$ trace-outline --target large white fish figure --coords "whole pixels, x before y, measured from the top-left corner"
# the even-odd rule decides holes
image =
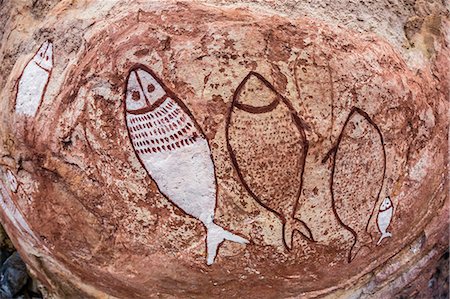
[[[15,108],[16,113],[32,117],[35,116],[42,101],[48,84],[53,65],[53,47],[51,41],[45,41],[38,51],[28,63],[24,69],[22,74],[19,79],[16,99]]]
[[[152,71],[144,66],[136,66],[130,70],[127,81],[125,100],[127,128],[134,150],[145,169],[158,186],[160,192],[174,204],[186,213],[201,221],[207,229],[207,265],[213,264],[219,244],[225,240],[233,241],[241,244],[249,242],[245,239],[233,234],[214,223],[214,215],[216,204],[217,190],[214,165],[208,143],[202,131],[187,108],[157,77]]]
[[[389,226],[393,215],[393,204],[389,196],[383,200],[383,201],[380,206],[377,218],[377,223],[381,236],[378,242],[377,241],[377,245],[379,245],[383,239],[388,237],[392,237],[392,233],[386,231]]]

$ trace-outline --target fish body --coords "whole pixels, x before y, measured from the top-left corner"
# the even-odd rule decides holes
[[[368,231],[368,225],[374,213],[384,180],[386,168],[386,155],[381,131],[375,123],[366,112],[359,108],[354,107],[349,114],[344,124],[334,149],[334,156],[332,168],[331,193],[332,197],[332,209],[339,223],[353,235],[353,241],[348,256],[348,262],[352,261],[363,246],[367,246],[371,243],[372,238]]]
[[[214,223],[214,215],[216,204],[217,190],[214,166],[209,146],[205,136],[187,108],[156,76],[151,70],[142,65],[131,70],[128,77],[125,102],[126,108],[126,121],[129,134],[135,153],[151,178],[155,181],[160,192],[174,204],[187,214],[201,221],[207,229],[207,263],[212,264],[217,253],[218,245],[225,239],[243,244],[249,242],[243,238],[229,232]]]
[[[310,230],[304,222],[296,218],[300,193],[302,187],[303,173],[308,146],[304,129],[304,124],[297,115],[290,102],[278,93],[272,85],[261,75],[255,72],[250,72],[244,79],[236,90],[228,116],[226,127],[226,135],[227,145],[231,160],[241,182],[247,191],[261,206],[277,215],[282,223],[284,246],[288,249],[293,248],[293,234],[296,229],[307,239],[312,240],[313,238]]]
[[[22,74],[19,79],[15,107],[16,113],[31,117],[35,116],[43,99],[49,80],[53,65],[53,47],[51,41],[45,41],[38,51],[28,63],[24,69]]]
[[[378,228],[381,234],[381,236],[377,243],[377,245],[381,244],[381,242],[384,238],[391,237],[393,237],[391,233],[387,231],[392,219],[394,207],[390,197],[386,197],[381,204],[379,210],[377,217],[377,222]]]

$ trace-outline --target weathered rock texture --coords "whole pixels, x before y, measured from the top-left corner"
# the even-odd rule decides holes
[[[249,298],[394,296],[439,259],[448,245],[448,42],[449,31],[447,10],[439,1],[378,2],[374,4],[357,4],[350,1],[320,1],[321,5],[287,1],[194,1],[190,2],[150,1],[3,1],[0,18],[5,25],[1,37],[0,164],[1,220],[28,265],[49,290],[59,296],[113,296],[123,298],[177,297],[236,297]],[[217,254],[207,255],[212,243],[219,245]],[[235,234],[229,236],[220,227]]]

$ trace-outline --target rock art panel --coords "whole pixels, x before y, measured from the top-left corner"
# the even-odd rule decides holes
[[[46,41],[41,46],[37,52],[28,63],[24,69],[18,81],[15,108],[16,113],[31,117],[35,116],[41,104],[47,89],[53,66],[53,45],[51,41]]]
[[[299,199],[302,186],[303,172],[308,148],[308,144],[304,130],[305,124],[296,113],[288,99],[284,97],[261,75],[255,72],[250,72],[239,85],[234,94],[226,125],[227,146],[232,162],[241,182],[252,197],[263,207],[277,215],[282,222],[283,238],[282,242],[286,248],[293,249],[293,235],[296,230],[308,240],[314,240],[311,231],[305,222],[295,217],[295,213],[299,207]]]
[[[369,222],[374,212],[376,203],[380,195],[386,171],[386,155],[381,131],[366,112],[358,108],[353,108],[349,114],[344,124],[335,146],[332,150],[333,155],[333,162],[331,184],[332,203],[333,211],[340,224],[353,235],[354,240],[348,255],[348,263],[353,260],[362,246],[367,245],[373,240],[368,231]]]
[[[276,8],[285,4],[273,2],[272,9],[261,9],[262,2],[208,5],[190,1],[95,1],[73,6],[61,1],[42,21],[27,15],[29,4],[8,0],[15,16],[8,19],[0,59],[4,76],[0,78],[0,159],[1,199],[0,216],[11,239],[50,282],[61,282],[58,298],[112,297],[145,299],[154,296],[185,298],[284,298],[351,297],[348,286],[369,285],[361,291],[371,295],[397,277],[402,281],[405,268],[437,248],[437,239],[443,236],[448,214],[447,175],[448,153],[447,78],[440,78],[449,65],[442,55],[437,64],[413,72],[398,49],[376,35],[366,35],[323,20],[278,13]],[[32,55],[22,50],[42,39],[50,38],[57,54],[41,107],[33,117],[14,108],[22,72]],[[394,208],[379,208],[388,195]],[[69,284],[75,285],[72,293],[67,293]],[[419,238],[426,231],[426,241]]]
[[[388,195],[382,202],[379,208],[378,214],[377,217],[377,225],[381,235],[376,245],[380,245],[383,239],[390,237],[392,237],[392,233],[388,232],[387,230],[391,222],[393,216],[394,208],[393,204],[389,196]]]
[[[130,69],[125,93],[126,121],[129,134],[135,153],[150,176],[156,182],[161,193],[187,214],[201,221],[207,230],[206,242],[207,248],[207,264],[209,265],[213,263],[217,253],[218,247],[224,240],[245,244],[247,240],[228,231],[214,223],[214,215],[217,197],[217,189],[214,166],[209,146],[204,134],[187,108],[175,94],[170,91],[154,73],[147,67],[141,65]]]

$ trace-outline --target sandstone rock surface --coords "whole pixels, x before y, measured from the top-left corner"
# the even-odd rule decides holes
[[[325,8],[293,1],[194,1],[182,2],[160,1],[38,1],[38,8],[25,1],[4,1],[0,15],[6,26],[1,36],[0,165],[0,219],[34,274],[57,296],[79,296],[131,298],[174,297],[313,298],[319,296],[393,296],[442,255],[448,245],[448,172],[449,26],[445,8],[437,2],[401,4],[397,9],[367,5],[350,13],[355,4],[324,2]],[[349,11],[349,17],[344,20],[342,10],[331,16],[334,7]],[[380,20],[379,11],[390,18],[387,24]]]

